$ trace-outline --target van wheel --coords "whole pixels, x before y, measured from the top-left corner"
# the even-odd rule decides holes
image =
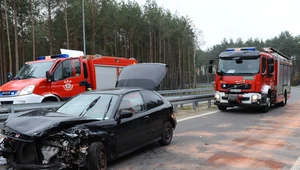
[[[227,109],[227,107],[225,106],[218,106],[218,109],[222,111],[226,111]]]
[[[107,168],[107,154],[104,144],[100,142],[95,142],[91,143],[88,149],[88,169],[97,170],[106,170]]]
[[[170,121],[167,121],[164,126],[163,131],[161,137],[161,139],[159,141],[160,144],[164,146],[167,145],[169,145],[171,143],[173,136],[173,129],[172,125]]]

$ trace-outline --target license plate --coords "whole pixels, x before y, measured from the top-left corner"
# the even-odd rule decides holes
[[[230,92],[241,92],[241,89],[230,89]]]
[[[236,101],[237,97],[237,95],[235,94],[229,94],[228,99],[230,101]]]

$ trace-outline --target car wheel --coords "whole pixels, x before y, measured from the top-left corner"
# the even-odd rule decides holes
[[[107,168],[107,155],[105,147],[102,142],[95,142],[91,143],[88,149],[88,169],[97,170],[106,170]]]
[[[227,109],[227,107],[225,106],[218,106],[218,109],[222,111],[226,111]]]
[[[169,145],[171,143],[173,136],[173,129],[172,125],[170,121],[167,121],[164,125],[163,132],[161,136],[161,139],[159,141],[160,144],[164,146],[167,145]]]

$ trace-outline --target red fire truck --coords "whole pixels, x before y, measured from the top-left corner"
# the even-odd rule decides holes
[[[245,47],[241,48],[227,48],[226,51],[221,53],[218,58],[218,63],[215,70],[216,74],[214,87],[215,89],[215,100],[214,104],[217,105],[219,110],[225,110],[229,107],[239,106],[252,107],[256,107],[261,109],[265,112],[268,112],[271,106],[277,104],[284,106],[286,105],[291,93],[291,87],[290,83],[291,77],[291,70],[292,66],[291,59],[277,50],[271,47],[263,48],[260,52],[254,47]],[[209,72],[212,73],[214,60],[209,60]]]
[[[129,65],[137,63],[136,59],[129,59],[117,57],[94,55],[71,57],[67,54],[57,54],[59,55],[47,56],[42,56],[37,59],[39,60],[26,62],[14,78],[0,87],[0,105],[9,104],[36,103],[54,101],[62,101],[90,89],[109,88],[114,87],[118,76],[122,68]]]

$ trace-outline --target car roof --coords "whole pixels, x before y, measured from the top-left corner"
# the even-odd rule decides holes
[[[126,87],[128,88],[124,87],[125,88],[121,87],[123,88],[111,88],[101,89],[90,91],[85,92],[85,93],[90,94],[112,94],[119,95],[125,93],[127,93],[133,91],[145,90],[147,89],[137,88],[132,88]]]

